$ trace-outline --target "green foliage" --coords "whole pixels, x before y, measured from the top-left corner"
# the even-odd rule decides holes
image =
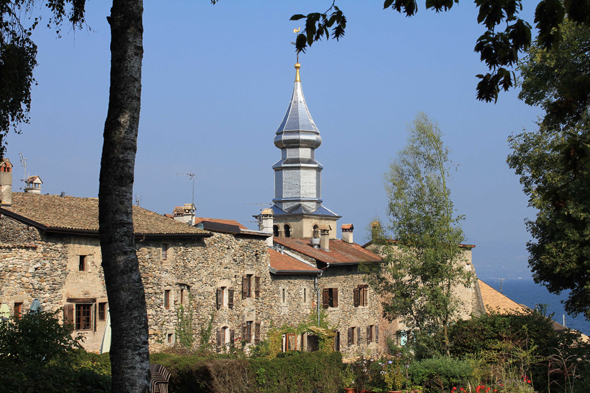
[[[451,290],[458,285],[469,286],[473,277],[471,271],[466,269],[460,244],[465,239],[459,224],[463,217],[454,217],[453,205],[447,183],[452,165],[448,157],[449,149],[443,145],[441,129],[423,113],[419,113],[408,130],[410,134],[407,145],[398,155],[386,176],[386,187],[388,194],[388,214],[390,218],[389,230],[395,241],[390,241],[385,233],[375,232],[374,242],[381,246],[381,252],[386,255],[381,269],[373,271],[371,283],[378,293],[389,294],[383,304],[384,315],[390,319],[401,318],[414,334],[417,330],[427,336],[441,329],[446,333],[446,328],[453,319],[461,303]]]
[[[544,125],[536,132],[525,132],[508,138],[513,152],[508,158],[508,164],[519,176],[525,192],[529,197],[529,206],[538,210],[535,220],[525,222],[533,240],[527,243],[529,254],[529,264],[536,282],[545,285],[551,293],[559,293],[564,290],[571,290],[564,304],[567,312],[573,315],[582,314],[590,321],[590,288],[587,284],[587,273],[590,268],[590,244],[587,240],[590,235],[590,190],[588,186],[590,179],[590,168],[580,162],[574,175],[564,160],[562,153],[564,146],[570,146],[572,156],[586,156],[590,159],[590,147],[583,145],[576,154],[576,140],[587,139],[590,122],[590,117],[576,126],[565,131],[548,130]]]
[[[71,327],[64,327],[58,322],[57,315],[60,311],[50,312],[41,311],[23,315],[20,319],[0,322],[0,384],[2,391],[19,392],[76,392],[88,393],[109,392],[111,384],[109,355],[90,354],[80,348],[81,337],[71,337]]]
[[[474,370],[472,366],[469,362],[448,357],[438,357],[415,362],[410,365],[409,371],[413,382],[425,386],[425,392],[448,392],[455,386],[466,386],[473,382],[474,374]]]
[[[196,334],[194,330],[194,314],[192,305],[193,303],[193,298],[189,293],[189,300],[185,308],[185,306],[181,304],[178,308],[177,313],[177,320],[175,328],[176,338],[176,344],[188,349],[192,348],[195,341]],[[212,321],[213,317],[212,315],[209,327],[208,336],[206,342],[208,343],[211,333]],[[207,331],[201,331],[201,345],[203,342],[203,334],[207,336]]]
[[[532,43],[531,25],[518,16],[523,8],[523,0],[475,0],[478,10],[477,23],[481,24],[487,29],[477,40],[474,50],[480,54],[481,61],[486,64],[490,72],[477,75],[480,80],[477,86],[477,98],[486,102],[497,101],[500,90],[508,91],[513,85],[515,77],[512,69],[519,60],[519,53],[528,49]],[[535,12],[535,23],[539,32],[537,41],[541,47],[551,49],[559,48],[562,41],[563,29],[560,25],[566,16],[572,21],[580,25],[586,26],[590,25],[590,9],[585,1],[540,0]],[[344,36],[347,21],[342,11],[336,6],[334,1],[329,9],[324,12],[315,12],[305,15],[301,14],[293,15],[290,20],[306,19],[305,30],[297,36],[296,47],[297,52],[305,52],[306,47],[323,38],[330,39],[330,28],[332,28],[332,34],[337,40]],[[415,0],[384,0],[383,9],[390,9],[410,17],[417,13],[419,3]],[[438,12],[450,10],[460,0],[425,0],[425,8]],[[575,103],[578,108],[588,108],[586,98],[576,97],[581,99]],[[575,109],[575,105],[568,109]]]
[[[81,336],[73,338],[71,334],[71,328],[62,326],[57,319],[58,311],[52,312],[43,311],[24,314],[20,318],[7,321],[0,321],[0,362],[21,365],[29,364],[38,367],[45,365],[52,361],[66,361],[70,353],[80,346]]]
[[[169,353],[152,355],[151,362],[156,361],[166,367],[171,373],[171,383],[168,390],[172,393],[204,392],[211,393],[247,392],[254,393],[271,392],[275,393],[290,392],[296,389],[303,391],[339,392],[342,383],[341,376],[342,362],[340,353],[324,353],[320,352],[308,353],[295,353],[282,358],[268,359],[206,359],[194,356],[180,356]]]
[[[40,18],[32,17],[32,12],[36,11],[35,2],[30,0],[2,0],[0,4],[0,143],[0,159],[2,158],[6,147],[6,135],[11,128],[18,132],[20,124],[29,122],[28,114],[30,110],[31,100],[31,88],[34,84],[33,71],[37,64],[36,59],[37,47],[31,38]],[[85,0],[51,0],[43,3],[51,10],[53,16],[47,26],[55,25],[59,29],[65,17],[74,28],[81,28],[84,24],[84,14]]]

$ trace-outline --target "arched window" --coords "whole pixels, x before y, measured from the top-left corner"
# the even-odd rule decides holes
[[[275,237],[279,237],[279,226],[277,225],[273,225],[273,236]]]
[[[291,230],[289,225],[285,225],[284,229],[285,233],[285,237],[288,238],[292,237],[291,236]]]
[[[318,225],[314,225],[313,228],[313,232],[312,237],[315,238],[319,238],[320,236],[319,229]]]

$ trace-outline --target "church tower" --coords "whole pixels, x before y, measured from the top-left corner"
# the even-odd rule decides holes
[[[321,191],[321,172],[323,167],[315,158],[315,151],[322,143],[319,131],[310,114],[303,94],[300,77],[300,63],[295,64],[296,75],[292,97],[284,117],[276,132],[274,143],[281,151],[281,159],[272,166],[275,173],[275,195],[272,208],[274,216],[273,231],[275,236],[304,238],[319,237],[320,227],[330,226],[330,238],[336,238],[336,221],[341,217],[322,206]]]

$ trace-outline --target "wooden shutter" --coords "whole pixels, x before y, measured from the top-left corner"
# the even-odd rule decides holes
[[[353,328],[348,328],[348,346],[352,346],[354,342],[354,332]]]
[[[367,344],[371,343],[372,339],[372,328],[371,326],[367,326]]]
[[[69,303],[64,305],[64,324],[65,326],[70,325],[74,325],[74,304]]]
[[[234,329],[230,329],[230,335],[229,340],[230,346],[232,346],[234,345],[235,337],[235,331]]]
[[[375,325],[375,342],[378,343],[379,341],[379,326],[377,325]]]
[[[255,327],[255,339],[254,341],[256,345],[258,345],[260,341],[261,329],[261,324],[260,322],[256,322]]]
[[[324,309],[327,309],[329,306],[329,289],[325,288],[322,292],[322,305]]]
[[[217,295],[216,302],[216,306],[218,310],[222,307],[223,301],[223,290],[220,288],[219,287],[216,291]]]
[[[363,294],[362,298],[362,302],[361,305],[363,306],[367,306],[368,304],[368,287],[366,284],[362,289],[362,294]]]
[[[218,328],[216,333],[217,339],[217,347],[220,348],[221,348],[222,344],[222,330]]]
[[[338,307],[338,288],[335,288],[331,291],[333,291],[333,297],[332,295],[333,301],[333,307]]]
[[[358,307],[360,303],[360,292],[359,288],[354,288],[353,293],[353,299],[354,307]]]
[[[245,299],[247,298],[248,294],[248,287],[247,289],[248,283],[248,276],[246,275],[244,275],[242,279],[242,298]]]
[[[256,276],[255,279],[255,297],[257,300],[260,296],[260,276]]]
[[[234,307],[234,288],[229,288],[228,291],[228,308],[233,309]]]

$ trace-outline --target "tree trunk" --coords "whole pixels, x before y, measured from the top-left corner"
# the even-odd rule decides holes
[[[110,309],[112,329],[112,342],[110,354],[112,367],[112,392],[125,392],[143,393],[149,391],[149,367],[148,324],[144,292],[135,247],[132,214],[134,170],[140,110],[141,86],[141,71],[143,51],[142,40],[143,27],[142,22],[143,0],[114,0],[109,19],[111,30],[111,80],[108,112],[105,124],[104,139],[100,175],[99,198],[99,227],[103,266]]]

